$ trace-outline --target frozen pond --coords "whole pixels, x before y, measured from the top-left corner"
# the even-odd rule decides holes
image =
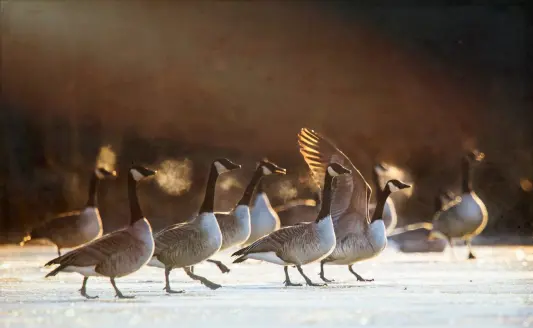
[[[439,254],[404,254],[388,249],[375,260],[355,265],[354,269],[364,277],[375,278],[374,282],[357,282],[344,266],[326,266],[326,276],[337,280],[326,287],[284,287],[282,283],[284,279],[282,267],[258,262],[230,265],[230,274],[221,274],[215,266],[207,263],[197,266],[195,272],[223,285],[219,290],[211,291],[196,282],[191,282],[182,270],[174,270],[171,275],[173,289],[185,289],[184,294],[166,295],[163,289],[164,276],[162,270],[145,267],[133,275],[117,280],[117,285],[125,295],[136,294],[134,300],[117,300],[108,279],[91,277],[88,284],[88,294],[101,296],[96,300],[86,300],[78,294],[82,279],[78,274],[61,273],[55,277],[44,279],[48,270],[41,266],[56,255],[55,249],[49,246],[20,248],[19,246],[0,247],[0,327],[114,327],[118,326],[197,327],[390,327],[394,326],[413,327],[533,327],[533,246],[494,247],[478,246],[474,249],[479,259],[475,261],[464,260],[467,251],[461,247],[455,248],[459,259],[453,260],[449,250]],[[303,267],[309,277],[318,282],[319,265]],[[292,281],[303,282],[295,268],[290,270]],[[228,257],[223,254],[218,258],[230,264]]]

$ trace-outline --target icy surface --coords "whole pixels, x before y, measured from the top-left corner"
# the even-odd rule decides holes
[[[162,269],[145,267],[133,275],[117,280],[117,285],[125,295],[137,295],[134,300],[117,300],[108,279],[91,277],[88,284],[88,294],[101,296],[96,300],[85,300],[78,292],[82,278],[76,274],[62,273],[46,280],[44,276],[50,269],[41,266],[55,256],[55,249],[47,246],[22,248],[11,246],[0,248],[0,327],[115,327],[119,326],[158,327],[350,327],[358,326],[373,327],[533,327],[533,247],[475,247],[479,260],[465,261],[466,249],[456,247],[457,260],[453,259],[449,250],[438,254],[400,254],[389,248],[377,259],[355,265],[354,269],[365,278],[375,278],[374,282],[357,282],[344,266],[326,266],[326,275],[337,280],[326,287],[282,287],[283,273],[282,267],[264,263],[254,262],[231,265],[227,253],[217,256],[232,268],[230,274],[221,274],[213,264],[205,263],[197,266],[194,272],[224,286],[214,292],[195,282],[191,282],[182,270],[176,270],[171,273],[172,288],[186,290],[183,294],[168,295],[162,290],[164,278]],[[319,266],[315,264],[303,267],[309,277],[317,283]],[[292,281],[303,282],[296,269],[290,268]]]

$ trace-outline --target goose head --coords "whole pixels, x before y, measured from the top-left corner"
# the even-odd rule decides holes
[[[274,163],[269,161],[265,159],[260,162],[259,161],[258,167],[261,171],[263,176],[266,176],[274,174],[285,175],[286,173],[286,169],[280,167]]]
[[[467,153],[466,158],[470,163],[479,163],[483,161],[485,157],[485,154],[476,149],[473,150]]]
[[[351,174],[351,170],[348,169],[341,165],[337,163],[334,162],[329,164],[326,171],[329,176],[334,177],[339,176],[345,174]]]
[[[403,189],[410,188],[411,186],[399,180],[395,179],[390,179],[386,184],[384,190],[388,192],[388,193],[392,193]]]
[[[104,168],[98,167],[97,169],[96,167],[94,174],[95,172],[96,177],[101,180],[104,179],[116,177],[117,175],[116,171],[109,171]]]
[[[135,181],[138,181],[151,176],[155,175],[157,171],[138,165],[132,165],[129,171],[131,175]]]
[[[214,161],[213,164],[216,170],[218,175],[232,171],[241,168],[241,165],[233,163],[233,162],[226,158],[221,158]]]

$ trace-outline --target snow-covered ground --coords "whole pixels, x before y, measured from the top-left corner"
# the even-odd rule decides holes
[[[197,266],[195,272],[223,285],[219,290],[211,291],[196,282],[191,282],[182,270],[174,270],[171,275],[173,289],[185,289],[183,294],[168,295],[162,290],[164,278],[162,270],[146,267],[134,274],[116,281],[123,294],[136,295],[131,301],[114,299],[114,291],[106,278],[90,278],[88,285],[88,294],[101,296],[96,300],[85,300],[78,292],[82,280],[79,275],[64,273],[45,280],[44,276],[50,269],[41,266],[55,255],[55,249],[47,246],[22,248],[10,246],[0,248],[0,327],[121,327],[130,326],[153,327],[352,327],[357,326],[380,327],[516,327],[533,327],[533,247],[476,247],[477,261],[465,261],[466,250],[458,246],[456,250],[458,259],[454,261],[448,250],[440,254],[402,254],[390,249],[374,260],[355,265],[354,269],[364,277],[375,278],[374,282],[357,282],[344,266],[326,266],[326,275],[337,280],[326,287],[284,287],[282,283],[284,279],[282,267],[258,262],[232,265],[230,274],[221,274],[213,264],[205,263]],[[309,276],[318,283],[319,265],[314,264],[303,268]],[[296,269],[290,268],[292,281],[303,282]],[[217,257],[229,264],[227,253]]]

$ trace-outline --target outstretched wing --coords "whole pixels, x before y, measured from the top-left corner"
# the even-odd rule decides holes
[[[63,267],[70,266],[86,266],[97,265],[115,253],[120,252],[131,247],[135,242],[134,238],[127,229],[124,229],[111,233],[84,245],[48,262],[46,266],[53,264],[58,264]]]
[[[318,185],[323,187],[325,173],[328,165],[332,162],[336,162],[346,167],[352,171],[352,175],[342,175],[335,178],[331,209],[331,214],[332,218],[335,223],[344,217],[351,219],[355,218],[368,221],[368,207],[372,189],[360,172],[353,164],[346,155],[335,146],[334,143],[311,129],[303,128],[298,135],[298,143],[300,148],[300,152],[311,170],[313,178]]]

